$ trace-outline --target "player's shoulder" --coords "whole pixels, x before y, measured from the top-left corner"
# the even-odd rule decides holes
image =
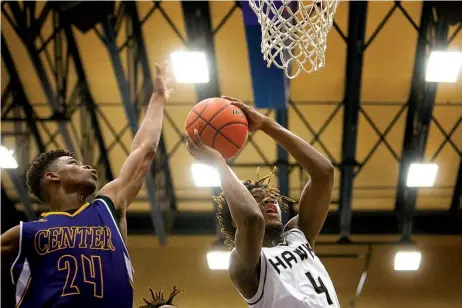
[[[303,231],[296,227],[292,227],[294,228],[287,229],[283,231],[282,238],[285,240],[291,243],[300,243],[304,244],[307,243],[311,246]]]
[[[111,198],[105,195],[99,195],[93,200],[92,205],[94,206],[101,207],[105,208],[105,210],[110,212],[111,215],[115,220],[118,216],[117,210],[113,201]]]
[[[91,204],[96,206],[99,205],[107,207],[111,212],[115,211],[115,206],[113,200],[109,197],[105,195],[98,195],[91,203]]]

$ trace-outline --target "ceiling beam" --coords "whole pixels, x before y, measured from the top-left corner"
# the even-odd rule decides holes
[[[278,187],[282,196],[289,196],[289,153],[281,145],[277,144],[277,156],[278,178]],[[287,110],[288,101],[285,108],[275,110],[275,117],[276,121],[283,127],[287,129],[288,127],[288,108]],[[292,209],[292,205],[290,205],[289,212],[283,212],[282,219],[284,224],[288,222],[288,221],[294,213]]]
[[[351,235],[399,235],[400,231],[396,221],[396,214],[392,211],[352,211],[351,217],[352,221]],[[446,211],[416,211],[414,219],[414,234],[429,235],[460,235],[462,232],[462,218]],[[189,235],[194,234],[211,235],[215,235],[215,213],[211,211],[209,212],[179,212],[172,229],[172,234],[181,235]],[[149,233],[150,219],[147,213],[128,212],[127,217],[129,230],[129,234],[144,234]],[[338,234],[340,230],[338,222],[339,218],[338,212],[329,212],[321,234]]]
[[[204,84],[195,84],[198,101],[200,101],[212,97],[219,97],[221,92],[219,85],[214,40],[211,23],[210,9],[208,1],[183,1],[181,2],[187,36],[187,46],[189,50],[194,50],[203,51],[205,54],[208,62],[209,78],[209,82]]]
[[[203,51],[205,53],[208,64],[209,82],[204,84],[195,84],[197,100],[201,101],[208,98],[219,97],[221,94],[218,77],[214,40],[214,35],[211,22],[210,10],[208,1],[183,1],[181,2],[187,36],[187,46],[189,50]],[[218,221],[215,216],[215,232],[220,239],[224,238],[221,233]],[[214,187],[212,190],[212,195],[219,195],[222,189]],[[218,205],[210,198],[216,211]]]
[[[122,62],[120,50],[117,45],[116,17],[110,16],[102,23],[103,33],[102,37],[104,45],[107,47],[117,82],[128,123],[133,136],[137,133],[138,129],[139,113],[138,107],[135,103],[137,102],[137,81],[137,69],[131,69],[126,75]],[[167,243],[164,221],[162,215],[157,194],[157,189],[155,179],[153,173],[148,173],[146,180],[146,190],[150,206],[151,221],[160,244],[163,245]],[[129,59],[129,65],[134,64],[134,68],[138,68],[137,64],[138,56],[143,56],[143,53],[139,50],[144,49],[143,38],[141,35],[141,30],[126,34],[131,39],[134,45],[133,49],[138,52],[129,52],[128,54],[134,58]],[[134,25],[131,19],[134,14],[127,14],[127,10],[119,10],[121,14],[126,14],[121,17],[126,19],[127,25],[127,31],[132,30]],[[144,86],[148,85],[152,88],[152,82],[145,81],[141,83]],[[142,98],[148,100],[150,96]],[[119,5],[126,5],[122,3]]]
[[[35,18],[35,4],[32,2],[23,2],[23,11],[17,2],[9,1],[11,2],[2,2],[2,12],[5,16],[9,16],[16,24],[10,24],[25,46],[38,77],[48,103],[55,114],[60,115],[65,115],[66,111],[65,97],[67,93],[61,93],[53,90],[60,87],[53,87],[51,82],[45,70],[43,61],[39,54],[47,48],[40,50],[37,46],[37,39],[41,35],[40,31],[51,11],[49,9],[50,3],[46,4],[42,11],[45,14],[40,14],[39,19]],[[68,150],[75,152],[79,157],[80,154],[74,146],[71,136],[67,128],[66,121],[60,120],[56,122]],[[4,8],[8,6],[12,14],[12,16]],[[57,63],[54,64],[56,76]],[[67,76],[58,76],[62,78]]]
[[[63,16],[61,12],[59,15],[61,24],[65,33],[67,41],[68,51],[71,55],[73,60],[75,69],[79,82],[81,102],[86,108],[90,117],[92,127],[99,149],[100,157],[101,161],[104,166],[105,176],[106,181],[112,181],[114,178],[106,147],[105,142],[96,113],[96,104],[90,90],[82,62],[79,50],[73,33],[70,25],[65,20],[61,20]]]
[[[161,198],[165,199],[168,204],[168,208],[173,210],[176,209],[176,194],[174,189],[167,149],[163,132],[162,132],[160,137],[158,149],[154,164],[151,165],[151,172],[157,181],[154,182],[163,184],[164,196],[158,196],[158,199]],[[147,100],[151,95],[153,91],[153,80],[151,72],[145,44],[143,37],[141,21],[140,21],[138,12],[136,2],[125,2],[127,12],[131,18],[132,26],[132,30],[135,38],[139,38],[136,45],[137,49],[136,48],[137,53],[136,57],[142,70],[142,74],[144,79],[144,85],[142,90],[144,91],[144,99]],[[158,187],[158,193],[160,192]]]
[[[11,89],[11,93],[13,96],[12,104],[22,107],[26,118],[27,124],[34,138],[37,149],[40,152],[45,152],[45,146],[36,125],[35,121],[33,117],[34,113],[25,93],[9,49],[2,32],[1,39],[2,57],[10,78]],[[32,207],[29,197],[28,191],[23,180],[21,178],[19,174],[19,168],[17,169],[5,169],[21,202],[23,203],[25,209],[25,213],[28,220],[31,221],[36,219],[36,215]],[[16,151],[20,152],[22,150],[17,147]],[[20,166],[23,168],[26,166]]]
[[[339,218],[340,228],[340,236],[341,240],[347,240],[351,233],[351,225],[353,185],[355,170],[357,163],[356,157],[357,137],[362,76],[363,54],[365,47],[365,32],[367,16],[367,9],[368,3],[365,1],[353,1],[349,3],[349,20],[347,44],[347,58],[346,71],[343,121],[342,160],[340,168],[341,173],[340,192]]]
[[[441,48],[445,49],[447,47],[448,25],[441,19],[435,22],[433,19],[433,3],[429,1],[424,1],[422,5],[422,11],[419,30],[410,94],[408,101],[408,110],[405,128],[398,183],[395,206],[395,210],[398,212],[399,221],[402,228],[402,240],[409,243],[411,240],[413,225],[413,212],[415,211],[416,203],[417,188],[411,188],[406,185],[408,171],[411,163],[422,162],[424,158],[425,151],[436,95],[437,83],[429,83],[425,81],[425,74],[426,62],[429,48]],[[429,46],[427,42],[431,42],[433,46]]]
[[[1,37],[1,54],[10,78],[11,92],[13,96],[13,104],[21,106],[23,109],[26,121],[31,133],[33,135],[38,152],[41,153],[46,151],[45,145],[41,136],[38,130],[34,116],[35,113],[26,95],[22,84],[19,77],[17,70],[15,66],[9,49],[4,36],[2,32]]]
[[[455,185],[451,202],[450,211],[454,213],[455,213],[460,210],[461,197],[462,193],[462,158],[459,163],[459,167]]]

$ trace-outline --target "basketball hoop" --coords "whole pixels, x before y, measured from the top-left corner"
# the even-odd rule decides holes
[[[286,75],[290,80],[300,75],[301,70],[310,73],[318,70],[325,66],[325,53],[327,45],[327,35],[333,24],[333,17],[336,11],[339,0],[283,0],[279,1],[265,0],[249,0],[249,5],[255,13],[261,26],[262,38],[261,47],[261,51],[268,67],[273,63],[277,67],[284,70]],[[291,72],[292,65],[295,70],[293,76]]]

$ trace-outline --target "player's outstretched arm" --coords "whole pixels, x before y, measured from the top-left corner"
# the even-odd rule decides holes
[[[305,186],[302,192],[299,203],[299,214],[292,220],[288,223],[288,227],[297,227],[303,232],[310,243],[312,247],[325,221],[327,215],[331,197],[334,175],[334,168],[330,161],[308,143],[271,119],[259,113],[252,108],[233,98],[227,98],[233,100],[233,104],[241,108],[247,116],[250,123],[248,127],[257,130],[261,130],[274,139],[279,145],[283,146],[310,175],[310,180]]]
[[[20,236],[20,226],[18,225],[3,233],[0,237],[1,249],[1,256],[3,264],[11,262],[17,256],[20,243],[19,244]]]
[[[145,116],[133,140],[130,154],[123,165],[117,178],[103,187],[98,194],[104,196],[111,198],[115,206],[118,211],[125,211],[126,209],[138,194],[149,171],[151,163],[154,159],[161,135],[164,106],[169,97],[169,91],[167,83],[168,66],[166,62],[161,68],[157,63],[156,68],[157,74],[155,82],[156,90],[152,95],[149,102]]]
[[[259,262],[265,229],[265,225],[264,218],[259,207],[254,198],[248,190],[229,167],[224,159],[219,152],[203,144],[196,130],[195,131],[195,142],[186,132],[187,148],[189,153],[197,159],[214,165],[219,170],[221,181],[221,185],[227,201],[233,221],[237,230],[235,237],[235,244],[236,248],[235,252],[231,257],[231,265],[229,272],[232,280],[239,278],[243,279],[248,278],[256,273],[257,266]]]

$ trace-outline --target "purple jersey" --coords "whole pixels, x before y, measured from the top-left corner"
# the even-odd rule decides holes
[[[79,307],[112,307],[131,308],[133,303],[133,270],[128,252],[114,217],[115,209],[111,200],[107,197],[98,197],[91,203],[87,203],[71,214],[67,212],[52,212],[43,214],[39,220],[31,222],[20,223],[20,246],[18,255],[11,269],[11,275],[13,282],[16,286],[16,307],[64,307],[68,308]]]

